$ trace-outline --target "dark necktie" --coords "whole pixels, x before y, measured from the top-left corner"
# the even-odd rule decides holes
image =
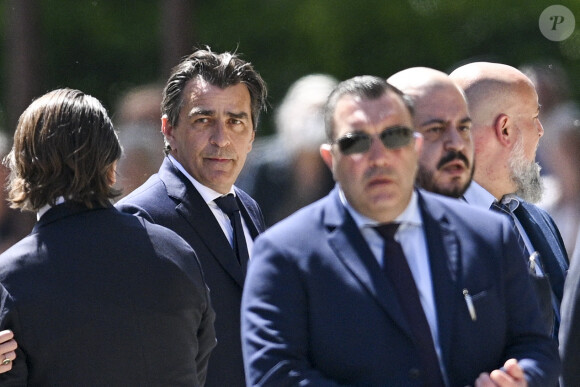
[[[390,223],[374,227],[376,231],[384,240],[383,270],[393,285],[395,292],[412,333],[414,337],[422,371],[421,376],[423,386],[444,386],[443,378],[435,350],[430,328],[421,304],[417,287],[400,244],[393,238],[400,224]]]
[[[494,201],[491,206],[490,209],[496,212],[506,215],[511,223],[512,227],[516,234],[519,247],[524,255],[526,259],[529,255],[528,250],[525,245],[523,238],[515,222],[512,212],[508,206],[500,202]]]
[[[218,206],[230,219],[233,229],[234,239],[233,248],[239,262],[242,267],[246,267],[249,259],[249,255],[241,220],[240,210],[233,194],[228,194],[215,199],[214,201]]]

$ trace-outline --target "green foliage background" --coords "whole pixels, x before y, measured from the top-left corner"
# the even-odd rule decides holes
[[[575,98],[580,90],[580,30],[563,42],[553,42],[543,37],[538,27],[539,16],[546,7],[556,4],[566,5],[580,21],[580,0],[551,1],[493,0],[482,2],[458,0],[199,0],[192,3],[192,28],[195,38],[192,44],[210,46],[214,51],[237,50],[253,63],[269,85],[271,105],[274,109],[290,84],[302,75],[314,72],[328,73],[342,79],[361,74],[387,76],[401,69],[413,66],[426,66],[449,71],[462,62],[476,60],[491,60],[517,66],[527,62],[542,60],[561,64],[569,73]],[[121,94],[131,87],[155,81],[164,81],[167,75],[161,69],[161,8],[166,2],[150,0],[38,0],[41,14],[38,37],[42,48],[42,92],[62,86],[78,88],[100,98],[110,110]],[[0,10],[0,28],[5,28],[11,10],[5,5]],[[4,47],[0,47],[0,62],[4,67],[11,55]],[[271,132],[271,119],[265,118],[260,133]],[[0,79],[0,90],[5,90],[6,75],[5,71]],[[5,106],[9,95],[2,91],[0,106]]]

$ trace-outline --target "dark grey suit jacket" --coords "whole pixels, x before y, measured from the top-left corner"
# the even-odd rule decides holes
[[[215,345],[214,314],[198,260],[190,246],[174,232],[136,217],[124,214],[112,207],[88,209],[84,206],[65,203],[54,207],[43,215],[30,234],[0,256],[0,281],[4,287],[1,294],[0,329],[12,329],[18,342],[17,358],[12,371],[0,375],[0,386],[199,386],[204,384],[210,352]]]
[[[242,301],[242,338],[248,385],[277,386],[313,385],[319,387],[345,385],[370,386],[418,386],[420,372],[414,340],[389,280],[384,274],[354,221],[342,206],[336,189],[326,197],[278,223],[257,238]],[[472,207],[453,199],[419,191],[419,205],[428,248],[442,358],[450,386],[472,385],[481,372],[489,372],[502,366],[511,356],[520,360],[530,386],[543,387],[555,385],[560,368],[556,343],[545,331],[521,251],[510,223],[499,215]],[[471,319],[462,290],[469,289],[476,312],[476,321]]]
[[[169,158],[165,158],[160,170],[141,186],[117,203],[117,207],[122,211],[141,216],[152,222],[168,227],[185,239],[194,249],[201,263],[211,294],[212,304],[216,313],[215,329],[218,343],[211,356],[208,372],[206,387],[245,386],[240,339],[240,307],[242,290],[245,278],[245,270],[237,263],[237,259],[228,241],[215,217],[201,196],[192,184],[172,163]],[[254,238],[265,229],[262,214],[256,202],[243,191],[235,189],[242,214]]]

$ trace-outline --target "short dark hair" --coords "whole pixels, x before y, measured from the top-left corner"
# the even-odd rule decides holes
[[[348,95],[358,96],[365,99],[369,99],[373,100],[381,97],[386,93],[390,91],[400,96],[412,116],[413,114],[413,102],[410,98],[397,88],[390,84],[383,78],[367,75],[354,77],[339,83],[330,95],[325,106],[324,113],[326,135],[329,142],[334,141],[334,115],[337,103],[343,96]]]
[[[14,143],[11,151],[4,161],[11,170],[9,181],[9,199],[13,208],[36,211],[47,204],[54,205],[58,197],[62,197],[66,200],[81,203],[91,208],[96,204],[105,206],[110,204],[110,200],[121,192],[113,188],[110,176],[114,163],[121,157],[122,149],[110,119],[105,109],[97,99],[80,91],[65,88],[52,91],[35,100],[20,116],[14,136]]]
[[[251,63],[243,60],[235,53],[225,52],[220,54],[214,53],[209,47],[205,49],[199,49],[183,59],[177,66],[173,68],[163,92],[163,98],[161,108],[162,114],[167,116],[169,123],[175,127],[178,123],[179,116],[183,103],[183,93],[187,83],[192,79],[199,76],[212,85],[220,88],[224,88],[242,83],[246,85],[250,95],[253,129],[257,130],[260,112],[266,110],[267,90],[266,84],[259,74],[253,68]],[[166,153],[169,149],[167,143]]]

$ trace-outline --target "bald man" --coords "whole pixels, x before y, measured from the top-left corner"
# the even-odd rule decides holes
[[[520,234],[522,248],[529,257],[529,270],[539,296],[543,319],[550,334],[557,340],[560,320],[560,306],[563,294],[563,287],[568,265],[568,258],[558,229],[551,217],[546,212],[531,204],[541,199],[542,189],[539,165],[535,162],[536,149],[544,130],[538,118],[539,110],[538,96],[533,84],[524,74],[510,66],[496,63],[478,62],[465,65],[452,72],[450,76],[465,92],[472,121],[471,131],[475,149],[475,169],[473,182],[464,195],[465,200],[473,205],[502,211],[512,219]]]
[[[411,97],[414,103],[414,112],[413,123],[416,130],[421,133],[424,139],[424,143],[419,160],[419,166],[416,182],[419,186],[429,191],[456,198],[461,197],[468,187],[472,179],[473,171],[474,150],[471,135],[471,119],[469,115],[467,103],[462,89],[457,86],[445,73],[434,69],[423,67],[414,67],[399,72],[389,77],[387,81]]]
[[[474,147],[471,134],[472,121],[469,114],[467,102],[464,92],[445,72],[425,67],[415,67],[400,71],[387,79],[389,83],[399,89],[413,100],[413,123],[415,130],[422,134],[424,140],[419,159],[416,184],[429,191],[456,198],[461,197],[468,188],[472,180],[474,172]],[[476,382],[475,386],[496,385],[499,375],[506,376],[499,373],[492,374],[482,373]],[[519,380],[515,376],[522,370],[516,362],[510,369],[504,368],[515,380]]]

